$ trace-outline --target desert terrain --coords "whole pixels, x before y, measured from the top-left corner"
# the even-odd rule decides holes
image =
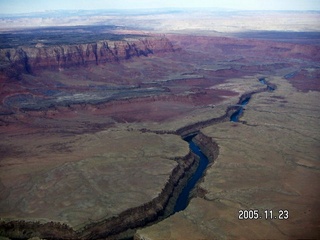
[[[318,102],[320,95],[320,38],[319,13],[313,12],[281,14],[277,12],[251,14],[238,12],[229,14],[156,12],[152,14],[128,14],[123,22],[117,14],[84,15],[72,16],[1,18],[1,22],[6,23],[0,33],[0,234],[3,239],[228,239],[318,239],[320,231],[319,187],[320,111]],[[176,213],[174,207],[181,192],[201,164],[201,157],[191,150],[186,139],[191,139],[201,150],[209,162],[196,185],[187,196],[187,207]],[[258,219],[238,219],[241,211],[255,210],[259,212]],[[237,121],[230,121],[230,117],[241,109]],[[35,21],[42,24],[42,28],[34,28]],[[249,101],[247,105],[240,106],[245,99]],[[251,23],[255,18],[258,24]]]

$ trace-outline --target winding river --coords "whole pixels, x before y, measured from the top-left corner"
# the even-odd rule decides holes
[[[23,230],[21,234],[27,239],[27,234],[35,232],[36,236],[41,236],[41,238],[47,238],[47,233],[40,231],[43,229],[49,229],[56,234],[50,236],[51,238],[62,239],[97,239],[106,238],[110,236],[114,238],[121,235],[127,237],[130,231],[146,225],[147,224],[161,219],[158,214],[164,210],[161,208],[167,200],[165,193],[159,199],[142,206],[122,212],[119,216],[88,224],[80,230],[76,231],[70,227],[62,225],[56,222],[46,223],[41,224],[34,222],[27,223],[23,221],[14,221],[4,224],[4,228],[8,225],[12,230],[12,225]],[[200,147],[195,144],[193,140],[195,136],[203,138],[207,136],[201,136],[200,129],[213,124],[224,121],[230,117],[230,121],[239,123],[239,119],[243,113],[244,108],[249,102],[253,94],[265,91],[272,91],[276,89],[276,86],[266,81],[265,78],[259,78],[259,82],[267,86],[259,91],[249,93],[242,95],[238,104],[227,110],[226,114],[218,118],[211,119],[183,127],[170,134],[177,134],[183,137],[188,142],[190,150],[199,157],[199,163],[196,170],[193,174],[187,181],[180,193],[175,203],[174,210],[170,209],[170,215],[183,210],[187,208],[190,198],[190,194],[198,182],[203,176],[207,168],[210,161],[217,157],[218,153],[213,151],[209,153],[210,159],[201,151]],[[183,172],[177,179],[169,178],[174,182],[168,187],[167,191],[173,191],[181,176],[183,177]],[[160,207],[155,203],[159,200],[162,205]],[[150,214],[143,217],[144,211]],[[234,112],[229,116],[229,110]],[[151,208],[154,211],[146,211]],[[206,141],[202,139],[201,141]]]
[[[275,87],[270,85],[265,79],[266,78],[259,78],[259,82],[267,86],[267,90],[270,91],[274,91],[275,89]]]
[[[193,153],[199,157],[199,165],[194,173],[185,186],[182,190],[176,202],[174,209],[174,213],[184,210],[187,206],[189,202],[190,198],[190,194],[196,184],[202,177],[209,163],[209,159],[203,154],[199,147],[192,140],[196,134],[187,137],[183,139],[189,143],[189,147]],[[238,103],[239,107],[231,116],[230,119],[231,122],[239,122],[239,119],[243,113],[244,107],[250,102],[251,96],[246,97]],[[274,91],[275,87],[271,86],[264,78],[259,78],[259,82],[267,86],[267,91]]]
[[[186,185],[183,189],[178,198],[174,208],[174,212],[178,212],[183,210],[187,207],[189,200],[189,196],[191,191],[194,187],[198,181],[203,175],[203,174],[206,169],[209,162],[208,158],[202,153],[200,149],[192,140],[192,139],[195,135],[183,139],[189,143],[189,147],[193,153],[194,153],[200,158],[198,167],[193,175],[189,180]]]
[[[230,121],[234,122],[238,122],[241,115],[242,115],[244,109],[244,105],[245,107],[249,102],[251,98],[252,97],[248,97],[246,98],[239,103],[240,107],[237,111],[232,114],[230,118]]]

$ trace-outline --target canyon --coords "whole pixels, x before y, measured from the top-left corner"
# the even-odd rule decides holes
[[[246,239],[284,239],[319,238],[319,216],[318,199],[319,185],[311,183],[319,178],[319,125],[317,121],[319,110],[316,103],[320,93],[312,92],[307,93],[296,92],[290,84],[280,77],[275,77],[273,82],[277,82],[277,90],[272,93],[268,92],[254,95],[246,107],[239,123],[223,122],[203,128],[200,133],[216,141],[220,150],[213,167],[209,167],[202,181],[198,185],[188,206],[185,210],[177,213],[157,224],[137,231],[134,239],[236,239],[240,236]],[[259,212],[260,217],[256,219],[252,218],[240,219],[240,211],[249,211],[254,209]],[[289,218],[285,220],[280,220],[279,209],[289,210]],[[276,214],[271,220],[263,215],[265,210],[272,211]],[[302,126],[297,123],[303,122],[309,123]],[[303,110],[296,107],[304,105]]]
[[[0,192],[0,236],[13,239],[43,238],[48,239],[186,239],[281,238],[319,238],[319,187],[316,183],[319,179],[319,108],[317,103],[320,88],[319,79],[320,47],[312,41],[294,42],[226,36],[199,35],[184,33],[161,33],[112,30],[112,39],[96,38],[90,42],[72,43],[68,28],[47,28],[40,37],[28,44],[2,47],[0,51],[0,134]],[[196,135],[193,140],[210,161],[204,175],[191,192],[186,209],[175,213],[173,208],[181,191],[198,166],[198,159],[183,139],[191,135]],[[290,220],[238,220],[238,211],[242,209],[277,210],[281,208],[290,211]],[[230,122],[230,116],[239,109],[239,104],[247,97],[251,97],[238,122]],[[68,44],[58,44],[52,40],[50,31],[65,34]],[[71,38],[83,40],[83,26],[71,29],[77,33]],[[274,91],[259,82],[263,78]]]

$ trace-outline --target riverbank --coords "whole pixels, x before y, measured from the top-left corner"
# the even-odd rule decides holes
[[[153,226],[137,231],[136,239],[227,239],[237,239],[241,237],[247,239],[291,239],[308,238],[315,239],[319,238],[319,187],[316,183],[320,180],[319,168],[319,144],[320,140],[318,119],[320,110],[316,100],[320,97],[318,92],[302,93],[293,88],[286,80],[279,77],[273,77],[271,82],[277,82],[277,90],[273,92],[267,92],[255,95],[250,101],[239,123],[224,122],[204,128],[200,131],[205,135],[214,139],[219,144],[219,156],[215,162],[214,167],[209,167],[202,182],[197,187],[198,196],[192,199],[186,209]],[[254,209],[259,211],[261,219],[239,220],[239,211]],[[263,214],[265,210],[272,210],[275,217],[279,217],[279,210],[286,210],[290,213],[288,220],[266,219]]]
[[[172,214],[174,205],[172,202],[179,197],[176,194],[180,192],[189,177],[195,170],[195,158],[190,154],[183,158],[176,158],[178,165],[172,172],[169,180],[159,195],[159,196],[144,205],[126,210],[115,217],[107,218],[100,221],[95,221],[87,225],[76,231],[67,225],[62,225],[58,222],[53,222],[49,225],[45,224],[20,221],[15,221],[1,224],[2,231],[7,232],[6,235],[11,237],[20,236],[36,236],[44,238],[48,237],[45,229],[52,228],[53,238],[75,239],[79,238],[92,239],[105,238],[116,235],[131,229],[144,226],[151,222],[156,222]],[[199,133],[200,129],[211,124],[227,120],[232,113],[232,110],[236,110],[237,106],[228,107],[224,115],[217,118],[207,120],[177,129],[174,133],[179,135],[183,138],[190,134]],[[202,134],[198,134],[194,139],[211,163],[218,157],[218,147],[213,141]],[[261,89],[242,95],[239,101],[243,98],[256,93],[268,90],[262,87]],[[158,134],[172,134],[172,132],[152,132]],[[9,232],[10,226],[15,226],[11,229],[19,229],[19,231]],[[147,134],[152,131],[144,129],[141,131]],[[189,194],[185,195],[188,199]],[[189,172],[190,168],[193,171]],[[169,201],[172,203],[168,205]]]

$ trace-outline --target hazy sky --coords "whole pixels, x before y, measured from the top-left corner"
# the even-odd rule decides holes
[[[320,10],[320,0],[0,0],[0,13],[3,14],[17,13],[38,12],[49,10],[72,10],[83,9],[87,10],[102,9],[134,9],[157,8],[191,8],[196,7],[211,8],[223,8],[243,10]]]

